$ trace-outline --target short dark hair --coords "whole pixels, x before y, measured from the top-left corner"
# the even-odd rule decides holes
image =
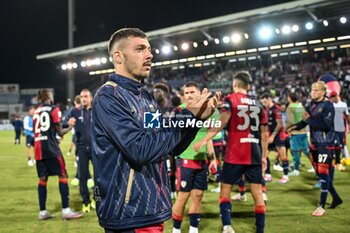
[[[244,88],[247,89],[250,83],[251,77],[249,73],[250,72],[244,71],[240,71],[236,73],[235,73],[233,77],[233,79],[239,81],[238,84],[238,85],[240,88]]]
[[[80,93],[83,92],[87,92],[91,95],[89,96],[92,96],[92,94],[89,89],[85,88],[81,90]]]
[[[298,98],[296,93],[289,93],[289,95],[288,95],[292,102],[297,102]]]
[[[268,92],[264,92],[260,97],[260,99],[267,99],[273,97],[270,95],[272,94]]]
[[[167,84],[163,83],[156,83],[153,87],[157,89],[161,89],[162,90],[168,94],[170,92],[169,87]]]
[[[122,28],[112,34],[109,41],[108,46],[108,51],[111,56],[112,54],[113,47],[116,42],[118,42],[123,39],[127,39],[129,37],[136,37],[147,38],[146,34],[141,30],[137,28]]]
[[[200,89],[200,88],[198,84],[199,83],[197,83],[193,81],[188,81],[190,82],[185,83],[183,87],[183,88],[194,87],[198,89],[199,91]]]

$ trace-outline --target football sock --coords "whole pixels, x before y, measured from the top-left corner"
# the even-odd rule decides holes
[[[256,206],[255,207],[256,226],[256,233],[262,233],[264,232],[265,220],[266,206],[264,205],[258,205]]]
[[[173,213],[172,217],[173,219],[173,227],[177,229],[181,229],[181,225],[183,217],[184,216],[177,216],[177,215]]]
[[[266,174],[271,174],[270,167],[270,160],[267,156],[267,163]]]
[[[47,190],[47,186],[46,188],[47,182],[45,181],[39,180],[38,187],[38,191],[39,203],[40,209],[41,211],[46,210],[46,206]]]
[[[341,148],[339,147],[338,146],[335,150],[335,164],[340,164],[340,160]]]
[[[220,213],[223,226],[231,225],[231,206],[232,208],[231,202],[229,198],[220,198]]]
[[[196,228],[198,228],[200,220],[200,213],[191,213],[190,215],[189,213],[190,222],[190,226],[192,226]]]
[[[68,179],[64,178],[60,178],[59,181],[59,189],[61,197],[62,207],[62,208],[66,208],[69,207],[69,192],[68,183]]]
[[[328,174],[319,174],[321,185],[320,203],[320,206],[324,208],[325,206],[326,201],[328,192],[329,183],[329,179]]]
[[[284,175],[288,176],[286,175],[288,175],[289,167],[289,161],[287,160],[282,162],[283,171]]]
[[[333,182],[334,176],[334,168],[332,165],[329,169],[329,188],[328,188],[330,193],[331,193],[333,200],[337,201],[341,199],[339,195],[335,189]]]

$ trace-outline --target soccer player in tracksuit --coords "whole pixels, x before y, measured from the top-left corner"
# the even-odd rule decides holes
[[[81,213],[74,212],[69,207],[69,198],[68,175],[66,169],[65,162],[58,144],[58,140],[55,135],[57,135],[61,137],[71,129],[71,127],[64,129],[61,128],[61,113],[58,107],[53,105],[53,96],[51,92],[45,89],[38,92],[38,102],[40,103],[33,116],[34,132],[34,147],[37,171],[39,179],[38,187],[38,191],[40,211],[38,217],[39,220],[46,220],[54,217],[46,209],[47,187],[48,176],[59,176],[59,190],[61,195],[62,209],[62,219],[74,219],[82,217]]]
[[[70,115],[75,121],[74,127],[76,139],[76,145],[77,155],[79,159],[78,162],[79,186],[80,193],[82,200],[83,204],[82,208],[82,212],[90,212],[91,208],[95,208],[95,202],[90,199],[90,195],[88,187],[88,180],[91,178],[89,170],[89,162],[92,158],[92,153],[91,130],[91,125],[92,107],[91,109],[92,101],[92,96],[91,92],[87,89],[83,89],[80,93],[81,106],[77,110],[77,108],[72,110]]]
[[[137,232],[150,233],[160,233],[164,231],[164,221],[171,217],[171,200],[168,174],[165,160],[170,151],[175,155],[181,154],[188,146],[194,138],[200,127],[183,128],[177,127],[169,128],[161,127],[159,107],[154,98],[144,88],[143,79],[149,77],[153,56],[146,34],[138,28],[124,28],[117,31],[111,36],[108,49],[116,72],[110,75],[107,83],[95,93],[92,110],[92,155],[95,183],[94,192],[96,203],[96,209],[99,222],[104,229],[106,233],[133,233]],[[221,94],[216,92],[216,96],[208,100],[209,94],[206,88],[199,97],[179,114],[174,116],[175,124],[181,120],[200,120],[208,118],[216,106]]]
[[[311,143],[310,147],[313,161],[316,173],[319,177],[321,185],[320,203],[316,209],[312,214],[314,216],[322,216],[325,212],[325,206],[328,192],[330,192],[333,199],[330,208],[334,208],[342,203],[342,200],[336,191],[333,184],[334,172],[334,168],[332,164],[333,156],[332,146],[336,135],[334,129],[334,118],[335,112],[333,104],[329,101],[325,99],[327,88],[326,83],[319,81],[312,84],[311,89],[311,97],[313,101],[311,106],[308,111],[303,114],[303,120],[292,126],[287,130],[299,130],[309,125],[310,129]]]

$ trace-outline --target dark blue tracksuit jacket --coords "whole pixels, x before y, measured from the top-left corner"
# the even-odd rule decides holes
[[[310,117],[306,121],[302,121],[296,124],[297,130],[303,128],[308,124],[310,128],[310,133],[311,149],[321,148],[325,148],[331,146],[335,139],[334,124],[334,118],[335,112],[333,103],[328,101],[324,100],[317,102],[312,102],[312,104],[308,111]]]
[[[144,129],[144,112],[153,112],[160,108],[152,96],[143,89],[143,84],[116,74],[111,74],[108,82],[99,89],[94,97],[92,119],[92,137],[94,177],[96,186],[94,191],[99,222],[102,227],[112,229],[118,229],[137,228],[163,222],[171,217],[171,202],[167,171],[165,160],[166,155],[170,153],[179,154],[186,149],[196,135],[198,129]],[[190,119],[194,118],[193,114],[187,110],[183,110],[182,115],[187,115]],[[175,118],[180,120],[180,115]]]

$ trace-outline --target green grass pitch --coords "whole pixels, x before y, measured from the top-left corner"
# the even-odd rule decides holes
[[[80,233],[100,233],[104,232],[98,223],[95,211],[85,214],[82,219],[67,221],[61,220],[61,205],[57,177],[49,177],[48,186],[47,209],[57,217],[46,221],[38,221],[37,175],[35,167],[28,167],[25,154],[25,137],[21,138],[21,146],[14,145],[14,131],[0,131],[0,138],[0,232],[7,233],[45,233]],[[344,172],[335,172],[335,187],[343,199],[344,203],[333,210],[327,209],[324,217],[315,217],[311,216],[319,199],[320,191],[311,188],[317,180],[314,175],[306,172],[310,165],[306,158],[302,156],[302,163],[307,165],[301,168],[301,175],[297,177],[290,177],[290,182],[286,184],[278,184],[277,179],[281,176],[281,172],[273,172],[273,182],[267,184],[268,198],[265,233],[327,233],[331,232],[338,233],[345,233],[350,232],[350,167]],[[221,221],[219,215],[218,194],[207,191],[204,196],[202,208],[202,215],[199,229],[200,233],[221,233]],[[246,233],[255,232],[253,208],[253,199],[248,192],[248,201],[240,203],[233,202],[232,222],[234,230],[238,233]],[[72,136],[67,134],[60,145],[65,158],[68,172],[71,178],[75,175],[74,156],[67,156],[68,147]],[[70,204],[72,209],[81,210],[81,203],[78,188],[70,186]],[[188,233],[189,220],[186,214],[182,226],[182,232]],[[171,232],[172,226],[172,220],[165,222],[165,233]],[[215,187],[214,183],[209,183],[209,190]],[[327,207],[332,200],[328,194]],[[234,193],[238,188],[234,188]]]

